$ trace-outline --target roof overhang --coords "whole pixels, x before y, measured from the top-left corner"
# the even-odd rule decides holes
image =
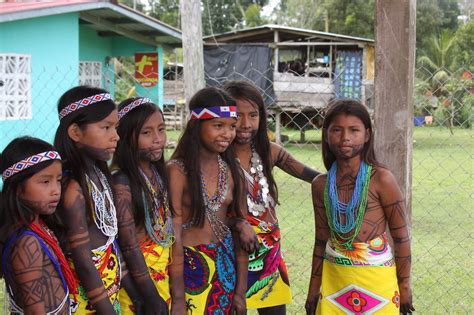
[[[298,28],[269,24],[256,27],[233,31],[204,37],[204,41],[208,44],[217,43],[275,43],[275,32],[278,32],[278,41],[279,45],[289,44],[288,46],[294,45],[291,43],[314,42],[341,43],[360,45],[366,44],[370,45],[374,45],[374,40],[365,38],[349,36],[345,35]]]
[[[155,46],[160,45],[181,46],[182,42],[182,35],[180,30],[173,27],[121,4],[105,1],[76,0],[70,1],[64,0],[62,1],[53,1],[26,3],[6,3],[0,4],[0,23],[46,16],[76,12],[79,12],[81,23],[93,28],[102,36],[114,36],[118,35],[125,36],[146,44]]]

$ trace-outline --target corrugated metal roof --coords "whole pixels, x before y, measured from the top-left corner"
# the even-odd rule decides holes
[[[0,23],[19,20],[75,12],[79,12],[81,23],[86,24],[98,31],[101,36],[107,36],[120,35],[132,38],[138,41],[153,45],[164,44],[175,46],[181,46],[182,36],[180,30],[169,25],[126,6],[119,4],[114,1],[96,0],[62,0],[56,1],[42,0],[40,1],[13,2],[6,2],[0,3]]]
[[[310,40],[314,41],[321,40],[345,42],[370,43],[374,43],[373,39],[350,36],[339,34],[312,30],[285,26],[270,24],[260,26],[218,34],[207,36],[204,37],[204,42],[211,43],[215,41],[219,43],[274,43],[274,32],[278,30],[280,42],[289,41],[305,41]]]

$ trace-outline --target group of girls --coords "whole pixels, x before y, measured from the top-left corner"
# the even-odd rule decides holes
[[[128,99],[116,106],[109,93],[99,88],[80,86],[68,90],[58,101],[59,124],[53,146],[39,139],[28,137],[17,138],[6,147],[0,156],[0,170],[3,180],[0,208],[0,274],[5,280],[12,313],[17,314],[168,314],[245,314],[248,307],[258,309],[259,314],[286,314],[286,306],[292,299],[287,272],[280,245],[280,228],[275,209],[278,203],[278,190],[271,171],[275,165],[296,178],[311,182],[319,173],[295,160],[284,148],[269,141],[267,134],[267,115],[262,96],[254,85],[242,81],[227,82],[223,89],[205,88],[197,92],[189,102],[190,118],[170,160],[165,164],[166,131],[162,111],[149,99],[140,97]],[[308,301],[316,306],[318,293],[309,295]]]

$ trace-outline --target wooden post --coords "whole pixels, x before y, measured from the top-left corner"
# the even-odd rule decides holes
[[[201,8],[201,2],[193,0],[180,0],[181,27],[182,33],[183,52],[184,80],[185,99],[187,104],[193,95],[200,89],[205,87],[204,72],[203,50],[202,31]]]
[[[380,161],[389,167],[397,179],[401,189],[407,200],[407,210],[411,221],[411,214],[412,162],[413,144],[412,140],[413,128],[413,100],[416,23],[416,0],[404,0],[398,1],[376,0],[375,49],[375,123],[376,137],[375,150]]]
[[[275,141],[277,144],[281,144],[281,111],[278,109],[276,109],[275,112]]]
[[[274,33],[274,40],[275,46],[274,51],[274,71],[275,73],[278,72],[279,56],[279,46],[276,45],[279,41],[279,34],[278,30],[275,30]]]

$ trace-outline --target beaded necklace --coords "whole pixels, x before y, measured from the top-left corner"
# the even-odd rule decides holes
[[[171,246],[174,237],[173,228],[171,217],[171,212],[169,208],[169,202],[167,194],[167,190],[161,178],[155,168],[156,167],[151,166],[152,172],[157,184],[157,190],[153,185],[147,175],[140,169],[140,172],[144,179],[147,186],[148,191],[151,195],[151,207],[149,207],[148,198],[147,199],[143,190],[142,191],[142,198],[144,206],[145,216],[145,226],[147,233],[153,242],[165,248],[167,248]]]
[[[324,203],[330,229],[332,239],[349,250],[353,249],[353,241],[360,231],[367,203],[370,178],[372,170],[372,166],[362,161],[357,175],[353,193],[348,204],[339,201],[336,182],[337,164],[336,162],[333,163],[327,175],[327,179],[324,192]],[[353,232],[348,236],[346,233]]]
[[[94,209],[93,214],[94,222],[98,228],[108,239],[105,245],[100,247],[99,250],[104,250],[109,247],[109,245],[113,243],[118,232],[118,228],[116,210],[113,200],[112,190],[108,183],[107,179],[103,173],[94,165],[94,169],[104,190],[101,192],[95,184],[86,173],[85,176],[89,191],[91,195]]]
[[[226,237],[230,232],[229,228],[216,214],[220,209],[222,205],[225,200],[229,187],[228,180],[228,167],[226,162],[218,154],[218,182],[217,189],[212,197],[210,199],[209,197],[204,177],[201,172],[201,187],[203,200],[205,208],[205,213],[208,219],[212,229],[214,233],[221,243],[226,244],[224,241]]]

